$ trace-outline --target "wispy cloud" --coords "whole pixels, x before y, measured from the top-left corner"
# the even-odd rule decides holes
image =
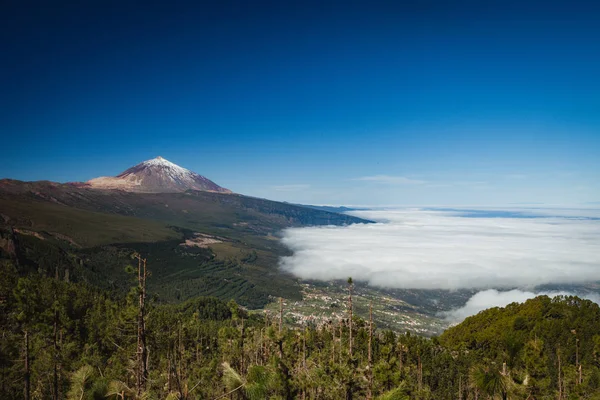
[[[559,172],[555,174],[557,176],[555,177],[564,178],[569,178],[577,176],[578,174],[577,172],[567,171],[563,172]]]
[[[504,176],[506,177],[504,178],[515,180],[523,180],[528,178],[528,176],[524,174],[509,174]]]
[[[273,186],[270,188],[276,191],[287,192],[289,192],[302,191],[310,188],[310,184],[286,184],[288,185],[283,185]]]
[[[358,181],[366,181],[373,182],[390,185],[402,185],[425,184],[427,181],[413,179],[402,176],[378,175],[368,176],[352,179]]]
[[[481,181],[451,181],[449,182],[431,182],[425,185],[426,187],[431,188],[438,188],[455,187],[459,186],[460,187],[474,187],[487,186],[489,182]]]
[[[463,181],[457,180],[453,181],[437,180],[433,179],[429,180],[415,179],[403,176],[388,175],[383,174],[379,175],[367,176],[351,179],[355,181],[360,181],[373,182],[385,185],[422,185],[427,188],[437,188],[460,187],[476,187],[488,185],[488,182],[482,181]]]

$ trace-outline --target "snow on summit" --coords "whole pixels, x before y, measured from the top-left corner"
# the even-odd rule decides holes
[[[156,158],[142,162],[141,164],[143,165],[150,166],[165,166],[177,169],[188,171],[188,170],[179,166],[178,165],[171,162],[160,156],[157,156]]]
[[[179,166],[159,156],[153,159],[145,161],[125,171],[117,176],[117,178],[122,178],[133,174],[133,175],[145,169],[153,169],[169,177],[175,181],[182,182],[192,180],[199,175],[189,170]]]
[[[189,190],[196,190],[226,193],[232,192],[220,186],[205,177],[171,162],[160,156],[153,159],[145,161],[130,168],[115,177],[101,177],[93,179],[87,182],[92,188],[105,189],[118,189],[126,191],[149,193],[174,192],[179,192]]]

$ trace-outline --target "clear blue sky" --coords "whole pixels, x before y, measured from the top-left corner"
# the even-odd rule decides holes
[[[115,175],[133,164],[160,155],[237,192],[280,200],[325,204],[488,204],[527,202],[574,204],[600,201],[600,6],[598,2],[506,1],[272,1],[200,1],[195,7],[183,2],[86,1],[82,2],[7,0],[0,5],[2,61],[0,65],[0,130],[2,149],[0,176],[26,180],[79,181],[102,175]]]

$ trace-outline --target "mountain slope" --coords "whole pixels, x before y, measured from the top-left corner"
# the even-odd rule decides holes
[[[81,281],[112,290],[127,290],[130,278],[125,272],[125,266],[131,263],[131,252],[138,252],[146,256],[153,275],[152,289],[164,301],[180,301],[199,295],[212,295],[227,300],[233,298],[241,304],[253,308],[262,307],[274,297],[300,299],[300,292],[296,279],[278,268],[279,257],[290,253],[278,240],[278,232],[284,228],[311,225],[339,225],[370,222],[354,217],[241,195],[191,190],[173,193],[140,193],[117,190],[104,190],[50,182],[25,182],[0,179],[0,258],[14,258],[22,275],[34,270],[50,276],[68,277],[73,281]]]
[[[5,179],[0,181],[0,205],[5,201],[12,200],[23,204],[31,202],[32,211],[45,202],[83,210],[149,219],[189,229],[216,229],[222,233],[233,232],[255,235],[271,235],[286,227],[317,225],[341,225],[372,222],[355,217],[263,199],[234,194],[227,194],[203,191],[192,191],[173,193],[139,193],[111,190],[102,190],[44,181],[26,182]],[[25,208],[21,217],[26,218],[27,211]],[[7,218],[17,216],[6,214]]]
[[[103,177],[95,178],[86,182],[89,187],[99,189],[117,189],[126,191],[146,193],[180,192],[188,190],[194,190],[209,191],[223,193],[231,193],[231,191],[222,187],[205,177],[175,164],[159,156],[151,160],[147,160],[128,169],[115,177]]]

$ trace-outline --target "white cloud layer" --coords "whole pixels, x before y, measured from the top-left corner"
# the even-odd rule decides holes
[[[522,303],[529,299],[533,298],[540,295],[546,295],[550,297],[561,295],[565,296],[576,295],[582,298],[588,299],[600,304],[600,295],[593,293],[576,293],[560,291],[552,292],[536,292],[524,291],[516,289],[508,291],[500,291],[492,289],[481,291],[472,296],[463,307],[439,314],[443,317],[452,322],[460,322],[469,316],[474,315],[483,310],[494,307],[504,307],[514,302]]]
[[[281,267],[302,278],[324,280],[353,278],[377,286],[393,288],[436,289],[509,289],[518,288],[530,290],[539,284],[582,283],[600,280],[600,220],[582,218],[599,216],[597,211],[584,210],[580,213],[575,210],[523,210],[528,213],[534,212],[542,218],[464,218],[455,211],[429,211],[418,209],[395,210],[357,211],[352,214],[379,222],[375,224],[360,224],[343,227],[324,227],[294,228],[284,231],[283,241],[293,252],[293,256],[281,258]]]

